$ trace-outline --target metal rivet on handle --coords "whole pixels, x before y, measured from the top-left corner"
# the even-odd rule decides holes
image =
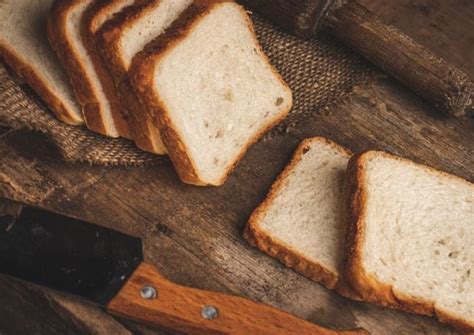
[[[140,293],[141,297],[148,300],[155,299],[157,295],[157,291],[153,286],[149,285],[146,285],[141,288]]]
[[[218,317],[218,309],[215,307],[211,305],[207,305],[203,307],[201,311],[201,315],[204,319],[209,320],[210,320],[214,319]]]

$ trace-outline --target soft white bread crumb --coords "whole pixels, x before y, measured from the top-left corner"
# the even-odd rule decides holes
[[[164,32],[192,2],[192,0],[162,0],[158,1],[154,1],[152,6],[146,7],[144,13],[137,18],[131,25],[127,26],[123,33],[119,42],[119,47],[118,51],[121,58],[126,69],[130,67],[133,58],[138,52],[142,51],[145,46]]]
[[[0,4],[0,49],[3,59],[18,72],[20,76],[24,77],[30,86],[32,86],[60,119],[71,124],[79,124],[83,122],[81,109],[75,99],[73,91],[69,84],[66,74],[61,67],[56,56],[48,43],[46,30],[48,13],[53,0],[2,0]]]
[[[123,67],[127,72],[130,67],[133,58],[139,52],[150,42],[162,34],[179,16],[192,2],[192,0],[156,0],[150,2],[150,5],[144,8],[142,15],[137,16],[135,20],[125,27],[121,35],[116,52],[118,53],[117,57],[123,62]],[[148,139],[152,144],[152,148],[159,148],[153,151],[161,154],[167,152],[163,143],[158,129],[151,119],[141,129],[148,134]]]
[[[380,152],[368,152],[351,161],[349,178],[352,182],[352,227],[350,237],[349,274],[354,286],[364,299],[427,314],[435,314],[458,327],[474,330],[474,185],[460,178]]]
[[[160,50],[155,65],[145,64],[154,68],[154,78],[152,83],[155,97],[161,104],[160,110],[153,110],[161,120],[162,126],[172,128],[175,136],[168,137],[166,145],[175,166],[183,181],[199,185],[221,185],[229,173],[252,142],[287,114],[292,105],[291,91],[277,74],[259,47],[249,19],[244,9],[233,2],[224,2],[211,5],[209,10],[196,16],[192,24],[186,27],[186,36],[170,43],[165,50]],[[140,91],[140,85],[145,83],[137,83],[136,88]],[[183,149],[186,157],[182,156]]]
[[[114,76],[115,83],[119,90],[123,102],[130,112],[130,126],[136,145],[144,150],[159,154],[164,154],[166,150],[157,127],[153,119],[141,104],[131,88],[127,74],[133,57],[144,48],[146,44],[161,35],[192,1],[188,0],[152,0],[146,2],[136,3],[133,7],[127,8],[119,14],[121,19],[110,22],[104,22],[104,28],[98,27],[98,37],[104,41],[104,56]]]
[[[346,149],[324,138],[318,137],[304,140],[296,150],[291,162],[279,176],[265,200],[252,214],[244,235],[250,242],[271,255],[278,258],[285,264],[332,289],[342,287],[344,268],[344,241],[346,229],[346,199],[344,190],[346,167],[351,155]]]
[[[83,85],[89,85],[91,96],[87,97],[87,101],[83,101],[84,106],[93,103],[98,105],[96,112],[91,115],[91,120],[88,119],[88,114],[84,114],[86,123],[92,130],[97,130],[92,126],[98,119],[102,120],[101,125],[103,125],[102,133],[111,137],[116,137],[120,136],[112,116],[111,105],[105,93],[93,63],[83,42],[81,34],[81,20],[88,6],[92,4],[93,0],[80,0],[75,2],[66,9],[65,18],[65,33],[63,36],[66,40],[62,42],[69,44],[71,51],[67,57],[74,57],[81,68],[83,76],[80,78],[71,76],[71,81],[74,86],[76,91],[80,91]],[[66,68],[67,71],[77,71],[77,69],[70,69]]]

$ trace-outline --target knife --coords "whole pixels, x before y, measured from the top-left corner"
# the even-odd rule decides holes
[[[154,326],[159,326],[190,334],[368,334],[362,329],[345,331],[331,330],[309,322],[269,306],[238,297],[181,286],[173,283],[164,278],[154,266],[143,261],[141,239],[86,222],[30,207],[24,207],[17,218],[10,216],[0,217],[0,273],[84,298],[103,307],[110,313],[142,322]]]

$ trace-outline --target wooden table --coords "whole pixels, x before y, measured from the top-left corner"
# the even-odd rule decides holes
[[[391,79],[380,77],[363,87],[357,87],[351,98],[325,113],[317,113],[297,131],[286,134],[275,134],[253,146],[224,186],[217,188],[199,188],[181,184],[169,164],[145,168],[107,168],[65,163],[53,147],[39,135],[0,128],[0,181],[0,196],[77,217],[120,230],[143,238],[146,259],[157,266],[163,274],[178,283],[242,296],[270,304],[317,323],[338,328],[364,327],[374,334],[453,333],[451,329],[427,317],[416,316],[345,299],[283,266],[278,262],[250,247],[240,236],[247,218],[264,196],[275,177],[288,160],[299,141],[306,137],[317,135],[326,136],[355,151],[372,148],[388,150],[474,181],[474,118],[454,119],[440,114]],[[172,334],[164,330],[150,329],[132,322],[111,317],[98,308],[87,305],[73,298],[0,277],[0,334]],[[462,68],[474,79],[474,2],[467,0],[362,0],[384,18],[456,65]],[[3,201],[0,212],[17,205]]]

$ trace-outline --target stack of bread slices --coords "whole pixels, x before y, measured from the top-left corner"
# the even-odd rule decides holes
[[[111,137],[123,137],[133,140],[139,148],[152,153],[169,155],[180,177],[184,182],[199,185],[221,185],[249,146],[265,132],[286,116],[292,105],[291,91],[269,62],[259,45],[246,11],[234,1],[213,0],[5,0],[0,2],[0,52],[4,61],[31,85],[63,122],[76,125],[84,123],[90,130]]]
[[[435,316],[462,331],[474,333],[474,184],[463,179],[380,151],[369,151],[354,155],[348,150],[324,138],[317,137],[303,141],[297,149],[291,161],[275,182],[263,203],[253,212],[243,235],[252,244],[297,271],[346,297],[375,303],[417,313]]]

